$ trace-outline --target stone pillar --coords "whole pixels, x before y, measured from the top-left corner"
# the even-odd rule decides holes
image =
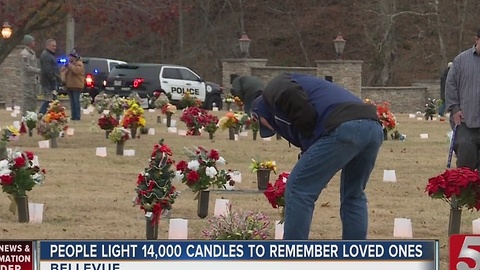
[[[0,87],[0,102],[4,102],[6,106],[11,106],[13,100],[16,105],[23,106],[23,90],[21,80],[21,62],[20,53],[23,49],[25,47],[20,45],[15,47],[9,55],[5,59],[0,65],[0,74],[3,74],[0,77],[0,85],[3,87]]]
[[[265,67],[268,59],[246,58],[234,58],[232,59],[222,59],[222,85],[225,93],[229,93],[231,88],[231,75],[236,74],[242,76],[252,76],[252,68],[259,67]]]
[[[317,76],[323,78],[326,76],[331,76],[334,83],[338,84],[345,88],[349,90],[356,95],[361,98],[362,74],[362,67],[363,61],[355,60],[316,60],[317,68]]]

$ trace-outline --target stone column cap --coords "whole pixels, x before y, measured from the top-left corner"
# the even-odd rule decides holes
[[[361,60],[316,60],[315,63],[318,64],[361,64],[364,62]]]

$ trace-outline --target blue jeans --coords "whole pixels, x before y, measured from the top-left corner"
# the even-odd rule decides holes
[[[382,127],[376,120],[360,119],[343,123],[328,135],[321,138],[302,154],[299,160],[291,172],[287,184],[285,195],[286,202],[283,240],[308,240],[315,204],[322,190],[336,173],[341,169],[340,196],[340,215],[343,227],[342,240],[361,240],[366,239],[368,227],[368,215],[366,194],[364,190],[374,167],[379,149],[383,142],[383,132]]]
[[[67,89],[70,102],[71,114],[71,119],[74,120],[80,120],[81,116],[81,109],[80,98],[81,92],[77,90],[68,90]]]

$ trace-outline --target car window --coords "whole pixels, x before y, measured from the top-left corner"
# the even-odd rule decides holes
[[[198,76],[193,73],[190,71],[186,69],[179,69],[179,70],[181,74],[183,79],[186,80],[193,81],[197,81],[199,80]]]
[[[135,77],[139,77],[138,72],[139,74],[139,67],[137,66],[123,65],[119,65],[115,67],[110,71],[109,77],[114,77],[118,76],[123,77],[130,77],[128,78]]]
[[[181,80],[182,78],[182,76],[178,69],[174,68],[164,68],[163,70],[162,77],[166,79],[176,79]]]
[[[107,61],[102,59],[85,59],[84,61],[85,73],[108,73],[109,71],[107,63]]]
[[[110,62],[109,65],[109,69],[110,71],[115,67],[119,65],[119,63],[117,62]]]

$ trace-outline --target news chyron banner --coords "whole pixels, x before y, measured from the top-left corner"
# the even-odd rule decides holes
[[[299,267],[303,270],[354,270],[438,270],[438,241],[421,240],[397,241],[259,241],[179,241],[159,240],[157,241],[40,241],[39,265],[41,270],[127,270],[150,269],[226,269],[233,270],[260,269],[291,270]],[[2,268],[1,270],[19,270],[24,269]]]
[[[36,241],[0,241],[0,270],[32,270],[37,269],[36,264],[38,257],[36,246],[35,247]]]

